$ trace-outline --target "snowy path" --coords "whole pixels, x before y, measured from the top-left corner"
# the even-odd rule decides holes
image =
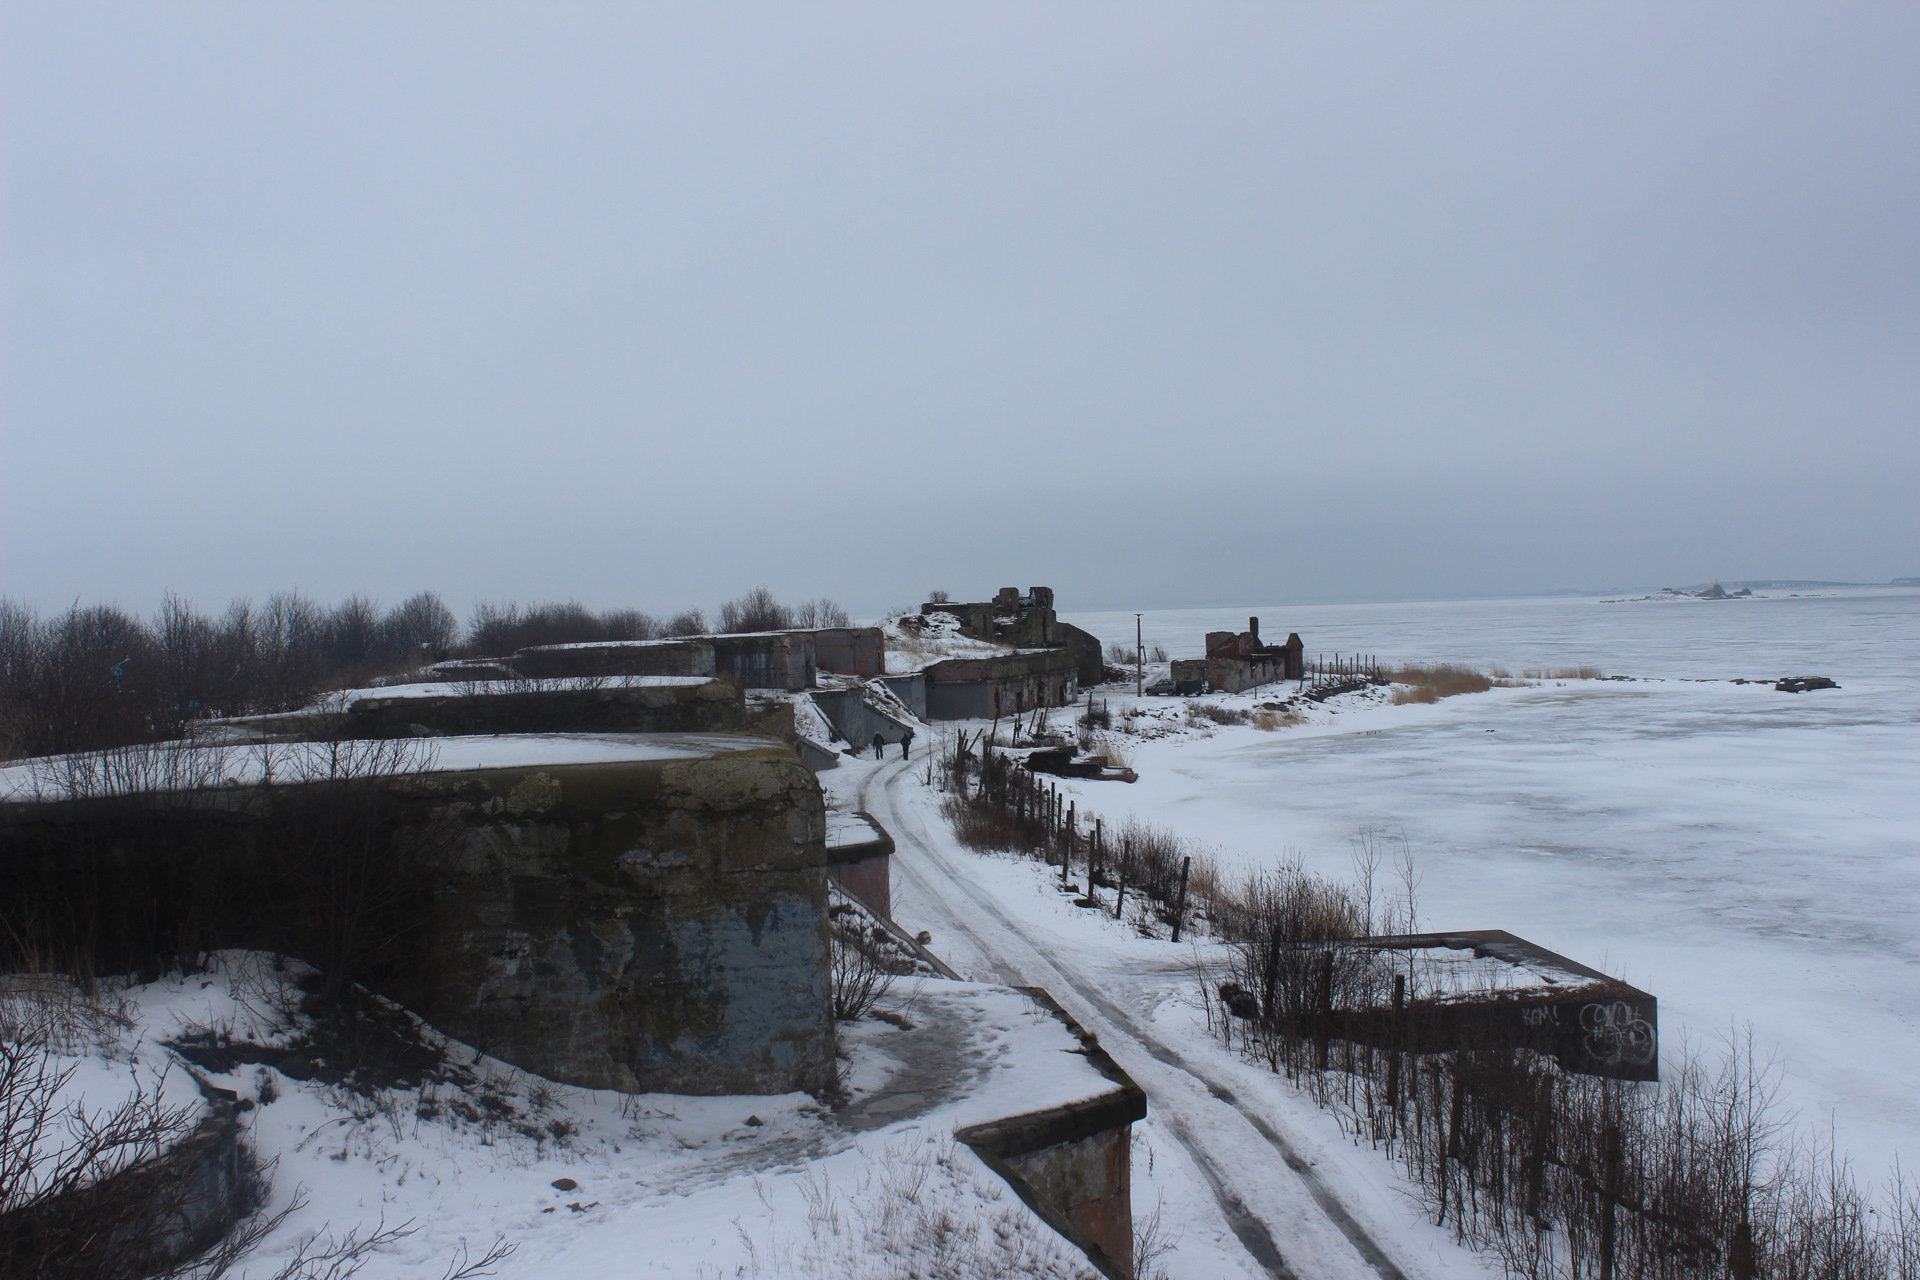
[[[1279,1083],[1268,1078],[1253,1089],[1227,1082],[1229,1071],[1151,1029],[1150,1010],[1193,975],[1175,952],[1156,962],[1124,944],[1086,945],[1009,901],[981,873],[989,862],[957,848],[924,787],[902,763],[883,765],[860,783],[860,804],[893,833],[896,915],[903,905],[940,937],[963,943],[941,947],[946,960],[978,977],[1046,988],[1091,1031],[1149,1095],[1150,1120],[1173,1137],[1212,1197],[1219,1241],[1237,1240],[1244,1275],[1324,1280],[1418,1280],[1436,1274],[1481,1273],[1465,1252],[1447,1247],[1439,1259],[1419,1228],[1377,1191],[1386,1163],[1369,1152],[1361,1154],[1382,1166],[1372,1173],[1330,1160],[1316,1135],[1292,1136],[1293,1122],[1271,1096]],[[1353,1195],[1355,1179],[1370,1183],[1368,1195]]]

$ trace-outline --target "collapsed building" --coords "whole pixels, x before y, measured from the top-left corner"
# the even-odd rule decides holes
[[[1247,631],[1236,633],[1223,631],[1206,633],[1204,658],[1173,660],[1170,674],[1177,693],[1187,695],[1211,692],[1238,693],[1283,680],[1304,679],[1304,644],[1297,633],[1291,633],[1282,645],[1268,645],[1260,638],[1258,617],[1250,617]]]

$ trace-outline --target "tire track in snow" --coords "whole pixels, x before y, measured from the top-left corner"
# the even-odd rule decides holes
[[[894,803],[894,788],[910,776],[902,764],[862,780],[860,806],[872,811],[872,782],[879,781],[885,816],[882,820],[903,851],[910,847],[940,873],[945,885],[934,885],[919,869],[902,860],[895,865],[924,895],[945,907],[949,922],[968,936],[1002,981],[1033,984],[1036,976],[1013,968],[1008,958],[954,909],[952,890],[962,894],[1028,953],[1030,960],[1054,974],[1057,981],[1037,985],[1065,987],[1091,1006],[1146,1055],[1184,1075],[1250,1125],[1298,1179],[1322,1214],[1381,1280],[1409,1279],[1314,1169],[1267,1119],[1241,1106],[1235,1091],[1192,1063],[1115,1004],[1091,982],[1053,958],[990,898],[973,887],[947,856],[937,851],[917,822],[906,819]],[[1165,1121],[1205,1177],[1224,1216],[1245,1249],[1271,1276],[1295,1280],[1268,1227],[1233,1189],[1230,1178],[1204,1149],[1175,1110]]]

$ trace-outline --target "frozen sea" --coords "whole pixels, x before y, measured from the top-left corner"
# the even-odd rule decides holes
[[[1299,631],[1309,653],[1373,653],[1388,661],[1455,661],[1514,670],[1591,664],[1633,682],[1579,681],[1346,716],[1330,730],[1227,730],[1208,740],[1145,744],[1134,758],[1142,777],[1123,802],[1248,865],[1296,852],[1314,870],[1347,875],[1354,836],[1369,827],[1406,837],[1421,872],[1419,906],[1422,928],[1500,927],[1619,974],[1660,998],[1663,1042],[1718,1041],[1744,1027],[1781,1066],[1784,1099],[1875,1181],[1900,1153],[1906,1169],[1920,1165],[1920,589],[1866,588],[1768,594],[1752,600],[1607,602],[1576,598],[1160,611],[1143,616],[1146,642],[1195,655],[1206,630],[1240,630],[1254,613],[1269,640]],[[1829,674],[1842,689],[1792,695],[1730,679]],[[1069,620],[1108,640],[1133,641],[1134,614],[1068,614]]]

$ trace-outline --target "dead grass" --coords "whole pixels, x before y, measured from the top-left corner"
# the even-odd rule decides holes
[[[1254,728],[1270,732],[1302,723],[1301,717],[1292,710],[1280,711],[1262,709],[1254,712],[1251,721]]]
[[[1393,702],[1399,704],[1419,702],[1427,703],[1458,694],[1485,692],[1494,686],[1494,677],[1463,664],[1433,664],[1408,666],[1389,670],[1386,674],[1391,683],[1407,687],[1394,690]]]

